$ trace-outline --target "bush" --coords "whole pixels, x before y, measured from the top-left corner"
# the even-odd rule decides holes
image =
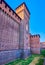
[[[44,59],[39,59],[39,62],[35,65],[43,65]]]
[[[41,50],[41,56],[42,54],[45,58],[45,50]]]

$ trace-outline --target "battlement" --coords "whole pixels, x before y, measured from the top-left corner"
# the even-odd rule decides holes
[[[25,16],[27,16],[26,18],[29,18],[30,14],[30,13],[25,3],[24,2],[16,8],[16,13],[22,18],[20,19],[24,19]],[[25,15],[25,14],[26,14],[27,15]]]
[[[37,37],[35,38],[39,37],[40,39],[40,35],[38,34],[34,35],[29,36],[32,38],[35,37],[33,38]]]
[[[4,10],[2,11],[4,12],[8,15],[19,23],[20,23],[21,19],[14,11],[4,0],[0,0],[0,10]]]

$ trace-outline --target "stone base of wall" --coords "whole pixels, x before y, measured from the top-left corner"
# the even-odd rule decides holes
[[[23,53],[23,57],[24,59],[30,56],[31,55],[30,50],[31,49],[24,49]]]
[[[21,50],[12,50],[8,51],[0,51],[0,65],[2,65],[9,62],[18,58],[21,56]]]
[[[0,51],[0,65],[2,65],[12,61],[13,60],[20,58],[24,59],[30,56],[30,50],[29,49],[23,50],[25,49],[21,50],[16,50],[4,51]]]

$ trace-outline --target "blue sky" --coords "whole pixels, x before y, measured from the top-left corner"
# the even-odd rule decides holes
[[[43,41],[41,42],[45,41],[45,0],[5,0],[11,7],[14,11],[17,6],[18,8],[18,4],[19,5],[23,2],[25,2],[28,8],[31,13],[30,19],[29,22],[29,29],[30,27],[29,32],[32,34],[40,34],[41,38],[40,41]]]

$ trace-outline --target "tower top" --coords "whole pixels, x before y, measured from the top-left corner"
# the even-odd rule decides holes
[[[16,8],[16,12],[18,15],[22,20],[25,19],[26,16],[26,20],[28,18],[29,20],[30,13],[24,1],[23,3]]]
[[[28,8],[25,3],[24,1],[23,3],[19,5],[16,9],[17,10],[23,6],[23,9],[26,7],[27,10],[30,15],[30,12]]]

